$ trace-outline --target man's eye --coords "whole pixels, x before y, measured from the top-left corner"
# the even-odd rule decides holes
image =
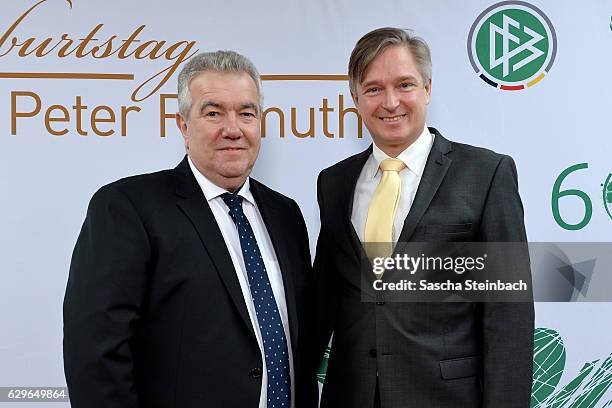
[[[367,89],[366,89],[365,93],[375,93],[379,91],[379,88],[377,87],[372,87]]]
[[[400,85],[403,88],[407,89],[412,88],[416,86],[414,83],[410,82],[405,82]]]
[[[243,112],[241,115],[245,117],[252,118],[250,117],[255,117],[255,114],[251,112]]]
[[[214,117],[218,116],[219,113],[214,111],[213,111],[206,113],[205,116],[210,117]]]

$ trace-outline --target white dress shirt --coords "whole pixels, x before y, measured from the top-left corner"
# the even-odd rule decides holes
[[[425,165],[433,144],[434,137],[425,125],[423,132],[413,143],[397,156],[407,167],[399,172],[401,182],[400,197],[394,220],[392,235],[393,244],[397,244],[404,222],[410,210],[424,170]],[[372,197],[381,179],[380,162],[391,157],[385,153],[374,143],[372,153],[364,165],[357,181],[354,194],[351,221],[361,242],[365,242],[365,227],[368,211]]]
[[[244,262],[237,229],[229,213],[229,209],[220,196],[228,191],[214,184],[201,173],[195,166],[189,156],[188,158],[189,165],[210,207],[220,229],[235,269],[254,332],[257,338],[262,358],[262,384],[260,396],[259,408],[267,408],[267,373],[263,343],[255,309],[248,283],[248,277]],[[289,324],[285,293],[280,267],[273,246],[262,217],[250,190],[249,177],[237,194],[243,197],[243,211],[252,227],[263,260],[282,321],[288,348],[291,385],[291,407],[295,407],[294,374],[291,342],[290,339]]]

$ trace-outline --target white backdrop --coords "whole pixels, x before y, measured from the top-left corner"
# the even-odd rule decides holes
[[[160,94],[175,94],[176,73],[156,92],[138,103],[131,99],[134,90],[149,78],[177,62],[161,56],[155,59],[113,55],[102,58],[57,55],[61,45],[44,56],[20,56],[21,43],[33,37],[31,49],[48,37],[54,45],[66,34],[78,44],[96,25],[103,24],[83,53],[113,37],[113,50],[144,24],[133,49],[149,40],[166,41],[163,50],[193,42],[191,51],[235,50],[250,57],[263,75],[345,75],[348,56],[359,36],[382,25],[410,28],[429,42],[433,59],[433,94],[427,122],[452,140],[484,146],[513,156],[518,166],[520,189],[525,208],[528,236],[531,241],[611,241],[612,223],[602,198],[602,184],[612,170],[609,131],[612,57],[611,2],[532,1],[551,19],[559,43],[553,68],[540,83],[523,91],[501,91],[482,82],[470,64],[466,47],[469,30],[478,15],[496,1],[390,0],[374,4],[370,1],[268,1],[257,4],[232,0],[220,2],[117,1],[61,0],[21,0],[5,3],[0,18],[0,272],[0,386],[64,386],[61,346],[62,334],[61,308],[71,254],[91,196],[100,186],[124,176],[174,167],[184,155],[182,140],[171,118],[165,121],[166,137],[160,137]],[[265,107],[278,107],[284,114],[284,138],[275,112],[266,117],[266,135],[254,173],[255,177],[298,201],[307,221],[313,252],[319,227],[314,183],[320,170],[367,147],[370,139],[364,126],[362,139],[357,137],[357,117],[350,112],[344,116],[344,138],[339,137],[339,98],[342,94],[345,109],[353,106],[346,80],[264,80]],[[611,305],[604,303],[539,303],[536,309],[537,326],[555,329],[564,340],[567,353],[566,369],[560,384],[568,383],[588,360],[604,359],[612,352]],[[555,180],[563,169],[578,163],[588,163],[589,168],[571,174],[562,187],[583,189],[592,199],[592,220],[583,228],[574,232],[560,227],[551,213],[551,194]],[[134,79],[14,78],[27,73],[133,74]],[[91,111],[100,104],[112,108],[118,123],[97,123],[99,130],[115,130],[113,136],[96,136],[90,122]],[[51,122],[52,130],[67,129],[65,136],[52,136],[45,126],[45,111],[52,105],[63,105],[71,117],[68,122]],[[563,197],[560,210],[566,222],[577,223],[585,210],[580,199]],[[293,135],[291,113],[294,107],[297,131],[306,132],[310,107],[314,109],[314,137],[300,138]],[[16,128],[12,135],[12,112],[33,112],[35,98],[26,92],[37,94],[42,103],[39,114],[15,118]],[[81,128],[88,136],[78,134],[74,105],[78,95],[83,103]],[[127,113],[126,135],[121,137],[121,106],[137,106],[141,110]],[[334,111],[328,113],[328,137],[324,136],[322,105],[323,98]],[[176,100],[168,100],[166,112],[176,111]],[[62,112],[56,107],[49,117],[62,117]],[[612,399],[609,390],[601,403]],[[97,117],[109,117],[104,110]]]

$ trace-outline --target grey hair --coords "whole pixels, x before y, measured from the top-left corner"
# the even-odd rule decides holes
[[[374,30],[364,35],[357,43],[350,56],[348,69],[349,83],[349,87],[352,94],[356,95],[357,85],[361,83],[366,70],[371,62],[384,50],[388,47],[398,45],[406,46],[414,58],[419,72],[424,81],[424,85],[428,84],[432,76],[432,70],[431,55],[429,47],[425,41],[419,37],[411,35],[408,31],[403,29],[390,27],[385,27]]]
[[[179,74],[177,91],[179,112],[188,120],[192,102],[189,87],[191,80],[201,73],[207,71],[221,73],[247,73],[253,80],[256,87],[259,99],[259,113],[261,113],[263,102],[263,97],[260,76],[254,64],[246,57],[236,52],[227,50],[220,50],[213,52],[199,53],[191,58],[184,66]]]

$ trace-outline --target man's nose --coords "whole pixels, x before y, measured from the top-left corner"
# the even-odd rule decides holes
[[[386,91],[382,107],[386,110],[391,112],[396,110],[395,109],[399,106],[399,98],[396,93],[396,92],[392,90],[387,92]]]
[[[234,113],[229,113],[226,117],[223,130],[223,136],[234,139],[242,137],[242,132],[240,126],[238,115]]]

